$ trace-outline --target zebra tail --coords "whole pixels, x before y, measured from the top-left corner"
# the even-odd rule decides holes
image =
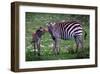
[[[84,40],[86,40],[87,34],[87,33],[84,29]]]

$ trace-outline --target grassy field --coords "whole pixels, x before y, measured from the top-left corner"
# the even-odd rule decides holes
[[[25,57],[26,61],[35,61],[50,60],[69,59],[76,59],[89,58],[89,16],[87,15],[80,15],[64,14],[56,14],[44,13],[46,14],[42,13],[34,13],[26,12],[26,31],[25,35],[26,33],[25,37],[26,35],[25,40],[25,45],[26,43],[25,47],[26,53],[25,51],[26,59]],[[32,38],[32,32],[35,32],[37,28],[41,27],[39,26],[46,27],[46,23],[50,22],[51,21],[60,21],[62,20],[73,21],[71,20],[81,21],[82,25],[84,29],[87,33],[87,37],[85,41],[84,39],[84,48],[82,52],[79,52],[73,53],[73,49],[74,51],[75,49],[76,48],[74,39],[70,40],[61,40],[60,45],[60,54],[56,56],[52,53],[52,39],[49,33],[45,33],[42,37],[41,42],[41,54],[43,55],[39,56],[34,55],[34,52],[32,51],[33,49],[33,45],[31,44]]]

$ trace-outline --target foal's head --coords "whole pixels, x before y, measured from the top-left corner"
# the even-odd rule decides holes
[[[46,28],[41,27],[36,30],[36,34],[41,37],[47,30]]]
[[[47,33],[47,28],[39,27],[36,31],[32,33],[32,35],[34,39],[34,40],[38,38],[42,38],[41,37],[46,31]]]
[[[46,29],[42,27],[38,28],[35,32],[32,33],[32,42],[30,43],[33,43],[34,47],[34,51],[36,55],[36,48],[38,51],[38,53],[37,53],[40,57],[40,48],[41,50],[40,43],[42,35],[46,32]]]

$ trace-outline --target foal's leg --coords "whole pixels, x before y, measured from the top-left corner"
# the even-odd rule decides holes
[[[34,44],[34,50],[33,50],[35,55],[36,55],[36,51],[37,45],[36,47],[36,42],[34,42],[33,46]]]
[[[37,44],[38,56],[40,56],[40,38],[37,43]]]

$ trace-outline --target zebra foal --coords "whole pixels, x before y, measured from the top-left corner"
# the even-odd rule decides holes
[[[53,50],[54,54],[59,54],[60,48],[59,47],[59,43],[60,39],[66,40],[74,38],[76,43],[76,53],[78,51],[79,47],[83,49],[83,30],[82,26],[79,22],[75,21],[71,21],[69,22],[63,21],[65,22],[51,22],[47,24],[48,28],[48,32],[50,33],[54,43],[53,44]],[[87,34],[85,31],[85,38]]]
[[[41,27],[37,29],[35,33],[34,31],[32,34],[32,42],[30,43],[33,43],[34,48],[34,52],[35,56],[37,53],[39,57],[40,56],[40,52],[41,48],[40,47],[41,39],[42,35],[46,32],[45,28]]]

